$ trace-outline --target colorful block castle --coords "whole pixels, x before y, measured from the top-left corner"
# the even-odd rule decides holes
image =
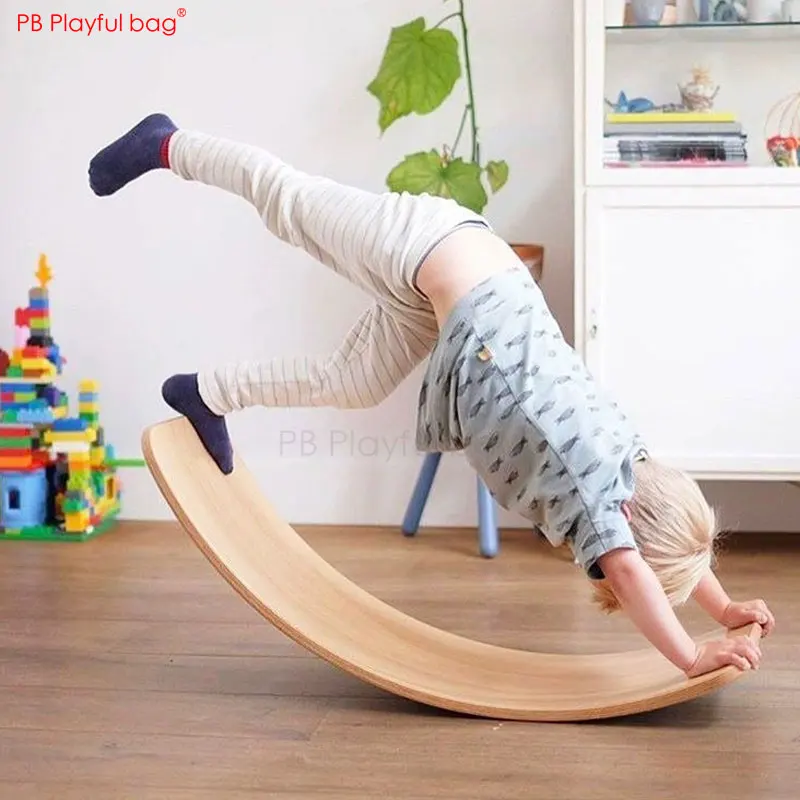
[[[46,255],[41,255],[36,276],[39,285],[30,288],[27,308],[15,310],[16,341],[11,355],[0,349],[0,538],[59,540],[88,538],[109,528],[120,511],[121,485],[116,472],[113,449],[105,440],[100,418],[96,382],[87,380],[80,383],[76,415],[70,415],[68,396],[54,385],[66,362],[51,335],[48,285],[53,276]]]

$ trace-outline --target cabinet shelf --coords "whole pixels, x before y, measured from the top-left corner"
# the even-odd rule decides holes
[[[735,42],[794,40],[800,39],[800,22],[732,23],[714,23],[710,22],[669,25],[645,26],[622,26],[605,28],[608,43],[621,44],[647,44],[660,40],[689,41],[737,41]]]
[[[800,214],[800,167],[772,166],[765,138],[800,130],[798,70],[800,63],[800,22],[752,23],[714,23],[608,28],[604,1],[574,0],[575,68],[573,298],[574,346],[599,384],[611,392],[640,430],[653,454],[706,480],[789,481],[800,475],[800,431],[794,399],[800,395],[800,376],[781,367],[797,361],[798,338],[785,322],[795,314],[800,285],[796,254]],[[658,105],[681,100],[680,87],[698,67],[706,67],[724,92],[715,109],[732,113],[739,125],[719,127],[733,131],[725,165],[698,162],[689,167],[676,162],[610,165],[610,158],[640,158],[634,143],[643,130],[642,158],[677,157],[682,152],[663,141],[654,146],[644,137],[659,136],[660,124],[621,127],[607,124],[608,105],[623,88],[629,97],[649,97]],[[742,164],[735,159],[744,142],[750,163]],[[687,151],[696,131],[673,124],[670,131],[688,130]],[[748,411],[756,406],[768,410],[757,416]],[[623,147],[612,140],[616,135],[628,139]],[[741,128],[748,138],[743,142],[735,131]]]
[[[605,167],[600,170],[596,183],[590,179],[586,184],[609,187],[629,187],[633,188],[656,187],[760,187],[765,188],[788,187],[800,188],[800,168],[788,167],[784,168],[765,166],[743,166],[739,167]]]

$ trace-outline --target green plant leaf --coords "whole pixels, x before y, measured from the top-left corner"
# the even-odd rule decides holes
[[[424,18],[420,17],[405,25],[392,28],[391,33],[378,73],[368,86],[368,91],[380,101],[379,124],[382,133],[399,119],[412,113],[427,114],[439,107],[450,94],[461,75],[458,40],[452,32],[443,28],[427,30]]]
[[[419,152],[408,156],[392,170],[387,178],[387,184],[390,190],[396,192],[406,192],[417,195],[425,193],[446,198],[451,198],[463,206],[478,213],[482,213],[488,201],[488,197],[481,181],[481,169],[476,163],[464,161],[461,157],[447,162],[435,149],[427,152]]]
[[[490,186],[493,193],[497,193],[507,183],[509,176],[509,165],[504,161],[490,161],[486,167],[486,171]]]

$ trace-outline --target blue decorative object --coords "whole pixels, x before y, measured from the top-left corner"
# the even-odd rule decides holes
[[[707,22],[711,20],[711,0],[694,0],[695,10],[699,22]]]
[[[730,23],[741,23],[747,21],[747,3],[743,0],[716,0],[711,3],[712,7],[712,17],[715,22]]]
[[[642,26],[648,26],[659,25],[663,17],[666,5],[666,0],[631,0],[631,7],[636,24]]]
[[[729,24],[733,24],[746,22],[748,17],[746,0],[694,0],[695,9],[699,21]]]
[[[639,97],[629,100],[624,91],[621,91],[615,103],[613,103],[607,100],[606,102],[615,113],[636,113],[650,111],[656,108],[655,104],[650,99],[643,97]]]

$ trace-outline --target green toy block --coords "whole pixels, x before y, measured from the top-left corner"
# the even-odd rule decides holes
[[[95,537],[110,530],[116,522],[121,509],[120,504],[116,504],[106,515],[102,521],[90,532],[80,533],[67,533],[54,526],[41,526],[19,529],[0,529],[0,540],[35,541],[71,541],[82,542]]]
[[[89,486],[90,478],[90,473],[82,473],[80,474],[70,474],[67,485],[68,493],[71,493],[77,496]]]
[[[11,437],[4,437],[0,436],[0,450],[7,449],[29,449],[34,447],[36,443],[35,438],[30,436],[20,437],[15,438]]]

